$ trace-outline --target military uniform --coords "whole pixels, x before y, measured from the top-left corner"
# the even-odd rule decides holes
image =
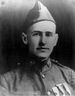
[[[33,60],[29,59],[28,60],[24,62],[23,67],[21,62],[21,66],[16,69],[13,70],[13,71],[6,73],[5,74],[0,76],[0,96],[67,96],[75,96],[75,72],[71,69],[64,66],[55,61],[50,59],[46,60],[46,62],[39,62],[34,59]],[[44,5],[39,1],[35,4],[35,5],[33,9],[29,12],[31,14],[28,14],[24,26],[24,32],[33,24],[40,22],[47,21],[53,22],[55,25],[56,23],[52,16]],[[55,46],[55,42],[50,45],[54,47]],[[54,30],[55,27],[53,27],[52,30]],[[52,42],[53,38],[51,41]],[[54,44],[54,46],[52,45]],[[37,51],[37,48],[36,49]]]
[[[57,62],[53,60],[49,60],[47,64],[43,67],[42,71],[38,70],[38,68],[34,69],[33,67],[30,71],[30,68],[21,68],[21,67],[5,74],[2,76],[0,76],[0,96],[66,96],[66,95],[68,96],[73,96],[73,95],[75,96],[75,72],[71,69],[62,65]],[[29,61],[25,63],[29,63],[30,65],[35,64],[35,66],[37,62],[33,61]],[[63,94],[67,94],[65,95]],[[3,94],[5,95],[2,95]]]

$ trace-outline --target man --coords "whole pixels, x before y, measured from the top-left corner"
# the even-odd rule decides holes
[[[53,49],[56,45],[58,40],[58,35],[56,32],[56,23],[50,12],[48,10],[40,1],[37,1],[34,7],[29,13],[25,22],[26,22],[23,27],[22,38],[23,43],[28,47],[28,56],[23,64],[18,68],[12,71],[7,73],[2,76],[0,76],[0,96],[74,96],[75,94],[75,72],[71,69],[66,67],[51,59],[50,58],[51,52],[52,54]]]

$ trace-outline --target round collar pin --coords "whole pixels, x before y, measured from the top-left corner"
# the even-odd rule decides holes
[[[45,78],[45,75],[42,73],[40,73],[42,78]]]

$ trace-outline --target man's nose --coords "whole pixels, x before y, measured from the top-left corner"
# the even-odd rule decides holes
[[[40,46],[42,46],[46,44],[46,39],[45,35],[42,35],[40,38]]]

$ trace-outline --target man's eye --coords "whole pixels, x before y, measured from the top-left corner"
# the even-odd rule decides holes
[[[46,36],[52,36],[54,35],[50,32],[46,32]]]
[[[38,33],[34,33],[31,35],[35,36],[39,36],[41,34]]]

